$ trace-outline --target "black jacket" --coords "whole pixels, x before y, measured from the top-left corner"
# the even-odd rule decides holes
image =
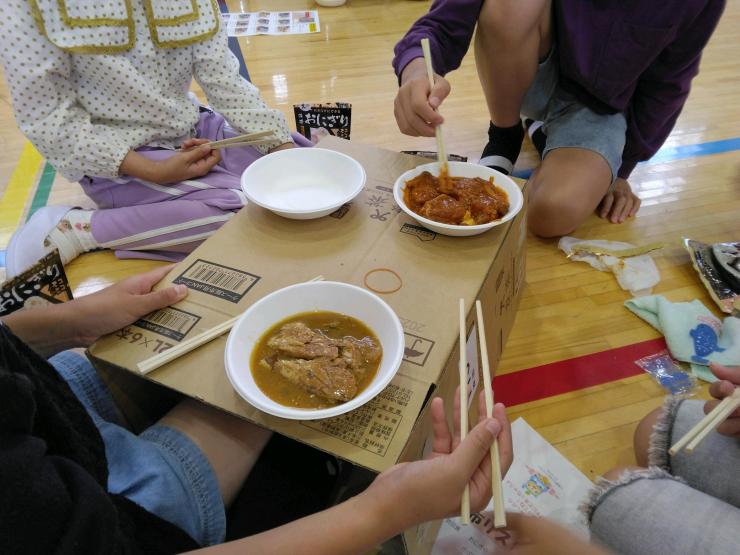
[[[184,532],[122,496],[108,493],[106,489],[108,471],[103,441],[91,419],[66,383],[49,364],[12,334],[5,326],[0,325],[0,554],[23,553],[106,553],[172,553],[198,548],[197,544]]]

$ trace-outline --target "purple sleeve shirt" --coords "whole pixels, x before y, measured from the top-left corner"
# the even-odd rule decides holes
[[[725,0],[667,0],[663,2],[646,2],[638,0],[554,0],[553,5],[553,24],[560,68],[560,85],[593,110],[600,113],[624,113],[628,123],[627,135],[619,177],[627,178],[638,162],[649,159],[662,145],[672,129],[688,95],[691,81],[698,71],[701,54],[717,24],[725,5]],[[399,78],[403,69],[412,59],[421,56],[420,38],[429,37],[434,70],[443,75],[459,66],[468,49],[483,0],[435,0],[429,12],[418,20],[395,47],[394,69]]]

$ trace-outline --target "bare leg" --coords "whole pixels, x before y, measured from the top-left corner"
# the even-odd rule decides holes
[[[590,150],[578,148],[558,148],[550,152],[528,182],[529,201],[528,216],[530,231],[541,237],[555,237],[570,234],[593,213],[610,187],[612,179],[611,169],[604,158]]]
[[[271,432],[239,418],[196,401],[188,399],[181,402],[157,423],[176,429],[189,437],[202,451],[212,466],[217,478],[224,503],[228,506],[232,502],[265,446],[271,435]]]
[[[663,410],[662,408],[656,408],[642,419],[638,424],[634,436],[634,450],[636,459],[638,464],[643,467],[648,467],[648,455],[650,440],[655,425]]]
[[[637,463],[638,466],[632,466],[616,467],[606,472],[603,476],[606,479],[613,481],[618,479],[624,471],[629,471],[640,470],[648,467],[648,454],[650,438],[654,427],[658,419],[662,412],[662,408],[656,408],[642,419],[638,424],[634,434],[634,450]]]
[[[491,120],[498,127],[509,127],[519,123],[522,100],[533,80],[540,60],[546,56],[552,45],[551,18],[551,0],[485,0],[479,16],[478,27],[475,37],[475,57],[479,78],[486,98]]]

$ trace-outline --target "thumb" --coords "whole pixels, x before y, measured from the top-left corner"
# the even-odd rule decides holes
[[[429,103],[435,110],[439,107],[449,94],[451,89],[449,82],[444,78],[437,76],[434,85],[429,94]]]
[[[141,314],[144,315],[164,307],[169,306],[181,300],[187,296],[188,290],[186,286],[181,284],[177,284],[163,289],[139,296],[137,305]]]
[[[740,385],[740,366],[726,366],[715,363],[710,363],[710,368],[713,374],[721,380],[726,380],[736,385]]]
[[[496,419],[490,418],[477,424],[460,444],[454,452],[452,456],[461,473],[469,478],[479,466],[481,462],[489,452],[494,440],[501,430],[501,425]]]

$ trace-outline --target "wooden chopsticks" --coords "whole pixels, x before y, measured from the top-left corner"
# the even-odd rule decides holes
[[[138,363],[137,368],[142,375],[145,375],[156,369],[222,335],[231,329],[242,315],[238,315],[183,342],[165,351]]]
[[[461,442],[466,438],[468,428],[467,347],[464,298],[459,300],[460,354],[459,364],[460,394],[460,421],[461,429],[460,434]],[[494,508],[494,528],[501,528],[506,526],[506,515],[504,503],[500,457],[497,438],[490,447],[492,477],[492,489]],[[481,357],[486,411],[486,416],[492,419],[494,403],[491,374],[490,370],[481,301],[476,300],[476,316]],[[461,501],[461,523],[470,524],[470,502],[469,485],[466,484]]]
[[[165,351],[138,363],[137,367],[140,373],[144,375],[184,355],[222,335],[231,329],[241,316],[241,314],[217,325]],[[307,281],[322,281],[324,277],[320,275]]]
[[[726,397],[669,449],[669,454],[674,455],[685,447],[687,453],[692,453],[697,446],[707,435],[713,431],[723,422],[736,410],[740,407],[740,387],[737,387],[730,396]]]
[[[486,410],[486,415],[489,419],[493,417],[494,400],[491,374],[490,370],[481,301],[476,299],[476,317],[477,321],[484,387]],[[503,493],[501,465],[497,439],[494,439],[491,449],[492,483],[492,492],[494,507],[494,528],[501,528],[507,525]]]
[[[438,162],[440,166],[440,176],[447,174],[447,158],[442,133],[442,127],[441,124],[435,127],[435,134],[437,145]],[[429,82],[430,90],[434,88],[434,73],[431,56],[429,39],[424,37],[421,41],[421,45],[423,52]]]
[[[214,147],[211,145],[213,149],[223,149],[235,147],[253,146],[265,144],[272,144],[277,141],[273,138],[269,138],[265,139],[261,139],[231,143],[220,145]]]
[[[464,299],[459,300],[459,365],[459,378],[460,422],[460,442],[464,441],[468,430],[467,379],[467,351],[465,314]],[[461,522],[464,524],[470,524],[470,503],[469,484],[466,483],[461,500]]]
[[[220,148],[226,145],[262,139],[269,136],[274,135],[274,131],[270,130],[263,131],[245,134],[217,141],[213,141],[207,144],[213,148]]]
[[[275,136],[275,132],[271,130],[249,133],[217,141],[212,141],[208,143],[205,143],[213,149],[218,149],[235,147],[240,146],[252,146],[262,144],[267,144],[275,142],[278,140]]]

